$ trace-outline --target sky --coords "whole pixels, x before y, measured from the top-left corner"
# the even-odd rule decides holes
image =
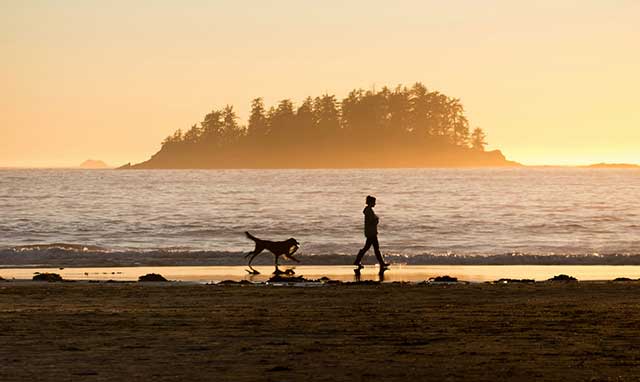
[[[0,0],[0,167],[53,167],[76,166],[88,158],[103,160],[113,166],[146,160],[160,148],[161,140],[179,128],[185,129],[201,120],[208,111],[232,104],[246,123],[251,98],[263,97],[268,106],[288,97],[299,104],[304,97],[330,93],[341,99],[353,88],[369,89],[422,82],[430,89],[461,99],[472,127],[481,127],[488,135],[489,149],[499,149],[511,160],[532,165],[573,165],[603,162],[618,163],[640,163],[640,33],[640,0],[482,0],[419,1],[191,0],[172,1]]]

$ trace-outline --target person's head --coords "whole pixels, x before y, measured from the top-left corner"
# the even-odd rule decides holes
[[[376,203],[376,198],[370,195],[369,194],[366,198],[366,204],[371,207],[374,207]]]

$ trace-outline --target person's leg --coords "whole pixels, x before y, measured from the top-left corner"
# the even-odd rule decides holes
[[[362,259],[365,253],[368,251],[372,244],[372,242],[370,238],[367,238],[365,245],[358,253],[358,254],[354,263],[354,265],[360,265]]]
[[[385,263],[379,248],[379,243],[377,237],[376,235],[376,237],[372,239],[372,243],[374,250],[375,255],[380,265],[387,265],[387,263]]]

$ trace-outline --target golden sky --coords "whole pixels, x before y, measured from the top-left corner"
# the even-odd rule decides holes
[[[328,92],[342,98],[353,88],[423,82],[431,89],[461,98],[473,127],[480,126],[488,133],[489,149],[500,148],[509,159],[528,164],[583,164],[597,162],[640,163],[640,22],[640,0],[484,0],[420,1],[186,0],[178,1],[2,0],[0,6],[0,166],[76,166],[88,158],[101,159],[112,165],[143,161],[158,150],[163,138],[178,128],[187,128],[213,109],[232,103],[246,120],[250,99],[263,95],[268,105],[286,97],[299,102],[306,96]]]

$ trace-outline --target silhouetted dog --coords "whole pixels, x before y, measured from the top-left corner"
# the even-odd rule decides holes
[[[251,270],[249,273],[254,274],[258,274],[260,273],[251,267],[251,263],[256,256],[266,249],[275,255],[275,274],[284,273],[278,269],[278,260],[280,256],[283,256],[294,261],[298,262],[300,261],[292,256],[298,250],[300,245],[294,237],[283,241],[271,241],[260,239],[252,235],[248,232],[245,233],[247,237],[255,242],[255,249],[244,257],[246,258],[250,256],[248,265]]]

